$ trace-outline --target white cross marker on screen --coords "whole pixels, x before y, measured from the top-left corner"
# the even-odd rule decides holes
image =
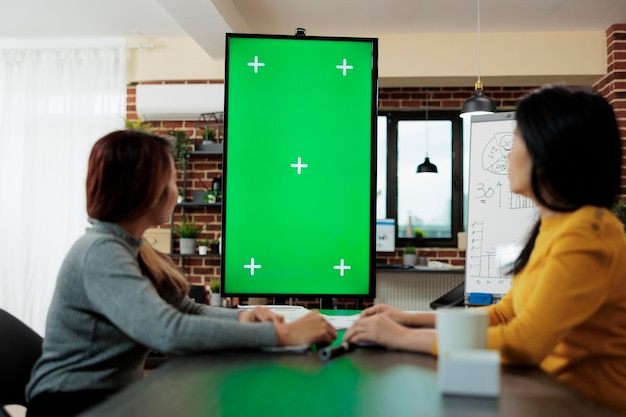
[[[260,269],[261,267],[261,265],[255,265],[255,263],[254,258],[251,258],[250,263],[250,264],[244,266],[245,269],[250,269],[250,275],[254,277],[255,269]]]
[[[258,61],[258,56],[255,56],[254,58],[254,62],[250,62],[246,64],[249,66],[253,66],[254,68],[254,73],[258,73],[258,67],[263,66],[265,66],[265,64]]]
[[[302,164],[301,159],[301,157],[298,157],[298,163],[296,164],[291,164],[292,169],[293,168],[297,168],[298,174],[299,175],[301,174],[302,168],[308,168],[308,164]]]
[[[344,259],[341,259],[340,261],[340,265],[337,265],[332,268],[340,270],[340,276],[343,277],[344,275],[344,270],[348,270],[352,268],[349,266],[344,265]]]
[[[347,59],[344,58],[343,61],[342,65],[337,65],[336,67],[337,69],[341,69],[343,73],[343,76],[346,76],[347,72],[348,69],[352,69],[355,68],[351,65],[347,65]]]

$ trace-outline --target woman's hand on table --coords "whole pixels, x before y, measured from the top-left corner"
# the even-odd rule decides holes
[[[352,344],[373,344],[395,349],[427,353],[431,351],[431,347],[434,341],[435,333],[434,329],[416,329],[405,326],[393,320],[389,314],[382,313],[364,316],[360,318],[348,329],[344,335],[343,341]]]
[[[304,316],[290,323],[278,322],[274,322],[277,338],[277,346],[301,345],[306,344],[329,344],[337,338],[337,331],[325,318],[316,311],[312,311]]]
[[[393,321],[404,326],[420,328],[423,327],[430,328],[434,328],[435,324],[435,314],[431,312],[418,312],[410,313],[389,306],[384,304],[378,304],[364,310],[361,314],[361,318],[370,317],[378,315],[384,315]]]
[[[284,317],[278,314],[266,307],[259,306],[251,310],[242,310],[238,316],[238,320],[242,322],[265,322],[269,321],[275,323],[284,323]]]
[[[389,318],[397,323],[401,324],[405,324],[408,313],[384,304],[378,304],[364,310],[361,314],[361,318],[374,316],[383,314]]]
[[[408,329],[395,321],[387,314],[379,313],[381,314],[371,314],[363,316],[353,323],[351,327],[346,330],[343,340],[345,342],[357,344],[362,343],[371,343],[389,347],[394,347],[393,342],[404,337]]]

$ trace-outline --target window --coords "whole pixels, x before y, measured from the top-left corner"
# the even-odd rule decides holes
[[[394,218],[397,226],[396,247],[406,246],[413,243],[413,229],[419,228],[426,232],[425,246],[456,247],[457,233],[463,229],[463,189],[461,181],[463,164],[462,121],[457,111],[435,111],[429,110],[428,121],[425,112],[389,112],[381,113],[378,120],[378,157],[377,218]],[[418,165],[424,162],[426,155],[437,167],[438,173],[416,173]]]

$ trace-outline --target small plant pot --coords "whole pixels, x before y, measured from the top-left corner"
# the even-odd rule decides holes
[[[211,244],[210,246],[212,255],[213,254],[219,254],[219,243],[215,243],[217,244]]]
[[[180,253],[183,254],[195,254],[196,240],[195,238],[180,238]]]
[[[213,306],[217,306],[221,307],[222,305],[222,301],[221,294],[219,293],[211,293],[210,301],[210,305]]]
[[[223,152],[223,144],[210,141],[204,141],[200,144],[196,145],[195,150],[199,152],[212,152],[219,153]]]
[[[415,266],[417,262],[417,255],[415,254],[403,254],[403,264],[408,265]]]
[[[202,255],[207,255],[208,247],[206,246],[199,246],[198,249],[199,254]]]

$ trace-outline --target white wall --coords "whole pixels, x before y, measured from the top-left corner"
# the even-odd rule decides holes
[[[493,85],[503,86],[510,85],[520,86],[562,81],[580,84],[591,84],[606,74],[606,36],[603,31],[595,32],[486,33],[481,34],[480,43],[481,49],[480,64],[481,76],[486,86]],[[379,38],[379,80],[381,86],[446,86],[473,85],[478,73],[477,56],[477,34],[453,34],[390,35]],[[128,82],[164,80],[224,79],[224,60],[212,60],[191,38],[155,38],[153,49],[128,49]]]

